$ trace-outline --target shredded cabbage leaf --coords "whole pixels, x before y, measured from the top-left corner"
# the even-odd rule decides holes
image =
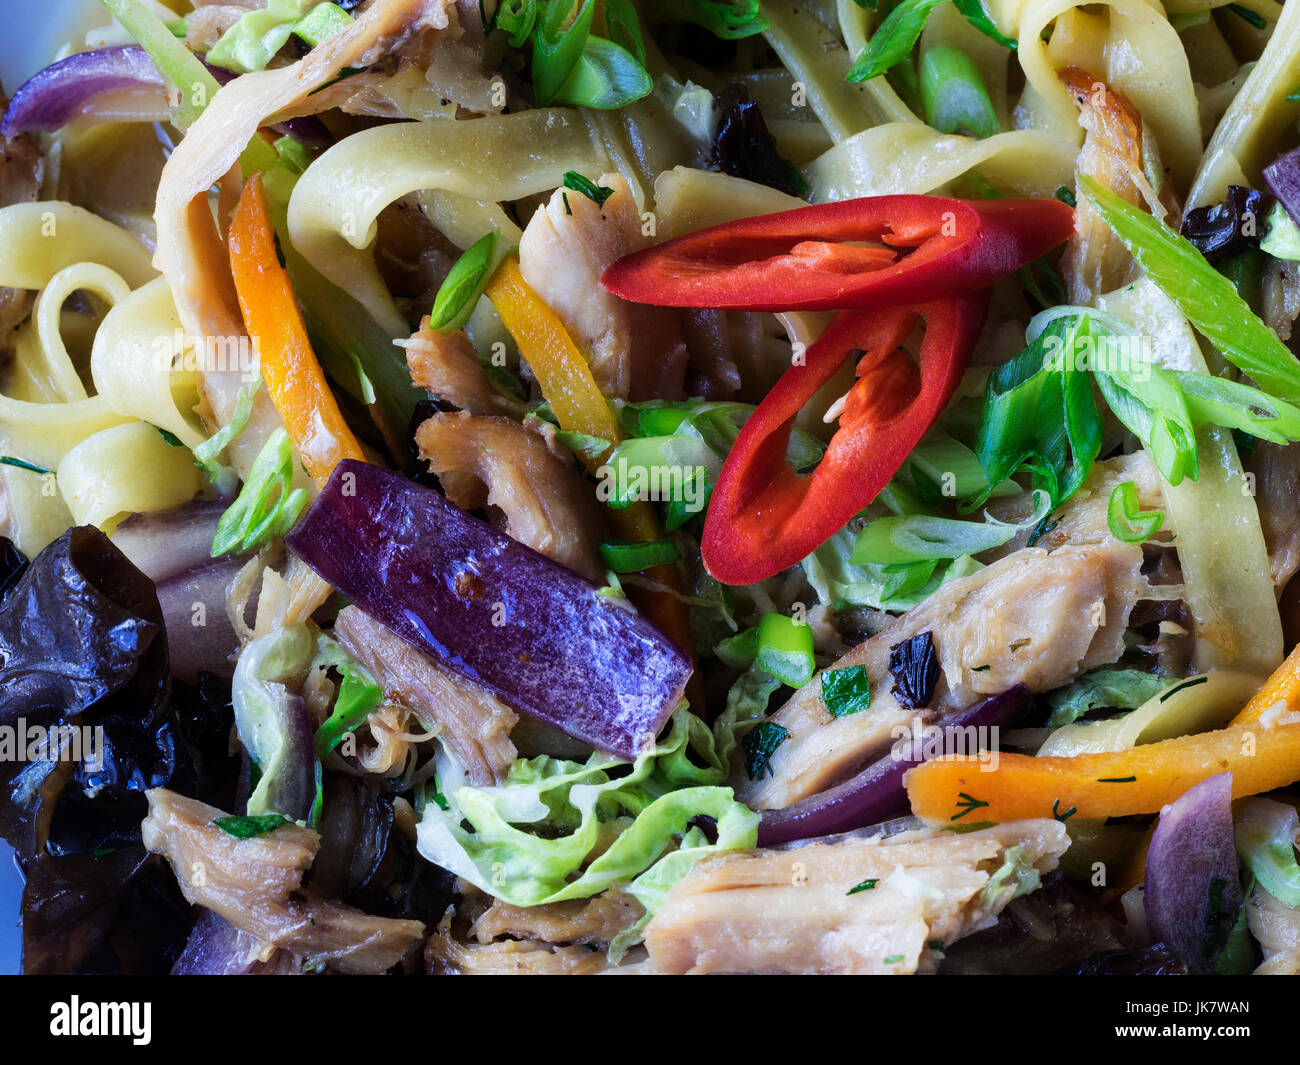
[[[610,944],[610,958],[616,962],[633,946],[670,889],[705,854],[754,848],[759,815],[735,799],[731,788],[718,786],[729,770],[706,727],[683,707],[675,713],[667,739],[629,765],[596,752],[585,764],[543,756],[515,760],[501,786],[468,786],[463,769],[445,749],[438,763],[437,777],[446,806],[427,801],[417,832],[417,848],[425,858],[509,904],[529,906],[589,897],[620,884],[646,908],[644,917]],[[717,821],[715,844],[693,820],[706,816]],[[686,752],[691,739],[696,741],[694,760]]]
[[[333,3],[319,3],[315,0],[268,0],[265,8],[248,12],[227,30],[207,54],[207,62],[241,74],[264,69],[293,34],[297,33],[310,44],[316,44],[344,28],[353,18]]]
[[[252,816],[284,813],[281,790],[292,767],[289,763],[292,745],[289,733],[288,690],[284,681],[305,671],[313,659],[314,642],[310,630],[304,624],[292,624],[248,642],[239,656],[232,684],[232,701],[237,734],[261,775],[247,803],[247,813]]]
[[[1135,669],[1100,668],[1083,675],[1070,684],[1047,693],[1043,699],[1052,710],[1047,722],[1047,728],[1057,728],[1087,716],[1100,709],[1130,710],[1138,708],[1170,686],[1173,681],[1152,673]]]

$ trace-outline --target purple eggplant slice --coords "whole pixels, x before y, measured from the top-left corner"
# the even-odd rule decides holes
[[[439,493],[379,467],[348,459],[341,464],[286,541],[291,550],[360,608],[414,646],[494,694],[515,709],[553,725],[582,742],[629,760],[654,738],[680,702],[692,667],[684,653],[654,626],[601,593],[594,584],[453,506]]]

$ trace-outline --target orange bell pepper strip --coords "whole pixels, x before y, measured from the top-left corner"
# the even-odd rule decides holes
[[[1300,645],[1297,645],[1285,660],[1264,683],[1256,694],[1230,723],[1243,724],[1258,720],[1264,712],[1279,703],[1284,704],[1286,711],[1300,710]]]
[[[1250,796],[1300,781],[1300,724],[1265,727],[1247,722],[1206,733],[1178,737],[1119,751],[1058,758],[1001,753],[996,770],[982,773],[977,758],[941,758],[924,763],[905,774],[905,785],[914,815],[931,822],[972,823],[1067,815],[1072,809],[1081,819],[1154,813],[1209,777],[1229,770],[1233,775],[1233,798]]]
[[[563,429],[595,436],[616,444],[623,438],[616,418],[595,380],[588,363],[556,313],[530,287],[523,278],[517,257],[511,254],[502,263],[484,290],[514,339]],[[638,608],[693,657],[693,645],[688,618],[682,604],[668,593],[642,594],[644,589],[628,589]],[[622,510],[609,510],[609,520],[614,533],[622,539],[647,542],[663,539],[663,532],[653,510],[641,500]],[[673,588],[678,583],[672,566],[663,566],[645,571],[645,575]],[[588,468],[595,473],[609,452],[588,462]]]
[[[247,333],[258,349],[262,375],[272,402],[278,412],[305,468],[318,486],[323,486],[340,460],[347,458],[366,460],[361,447],[345,420],[309,342],[307,332],[286,270],[280,265],[266,195],[259,175],[252,176],[245,185],[233,217],[227,242],[235,285]]]

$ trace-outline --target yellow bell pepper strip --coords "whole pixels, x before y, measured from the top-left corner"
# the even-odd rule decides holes
[[[259,175],[254,175],[245,185],[232,220],[228,240],[231,267],[247,333],[258,348],[261,370],[272,402],[284,424],[307,471],[319,487],[325,484],[337,463],[346,458],[365,460],[362,448],[345,421],[311,346],[287,273],[279,261],[265,192]]]
[[[1300,710],[1300,645],[1297,645],[1285,660],[1270,676],[1255,695],[1230,723],[1234,725],[1257,721],[1263,713],[1279,703],[1283,704],[1287,712]]]
[[[518,345],[562,429],[598,437],[616,444],[623,438],[617,420],[595,380],[588,363],[558,316],[528,285],[522,275],[517,256],[511,255],[503,261],[484,291]],[[633,587],[628,593],[639,608],[693,658],[694,651],[687,614],[682,603],[667,593],[648,593]],[[617,538],[649,543],[663,539],[663,532],[651,507],[641,500],[622,510],[609,510],[608,519]],[[679,581],[671,565],[646,570],[644,575],[675,589]],[[609,452],[588,462],[588,467],[594,474]]]
[[[485,292],[514,338],[563,429],[615,441],[621,437],[616,418],[596,383],[589,366],[556,313],[532,290],[523,277],[517,256],[511,255],[504,260],[485,288]]]
[[[1227,770],[1233,773],[1233,798],[1262,793],[1300,780],[1300,723],[1265,728],[1252,722],[1205,733],[1182,736],[1121,751],[1065,757],[1042,757],[1002,753],[995,771],[983,773],[976,758],[941,758],[924,763],[905,774],[905,785],[914,815],[929,821],[955,824],[1008,821],[1057,815],[1071,809],[1081,818],[1099,818],[1156,812],[1202,781]]]

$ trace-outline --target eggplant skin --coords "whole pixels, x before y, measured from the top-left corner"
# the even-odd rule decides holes
[[[339,462],[330,479],[285,541],[290,550],[367,614],[414,647],[500,699],[508,707],[542,720],[592,747],[631,761],[657,735],[681,700],[693,668],[689,656],[651,623],[611,602],[596,585],[549,558],[468,515],[438,493],[381,468],[351,459]]]
[[[82,743],[82,761],[0,759],[0,833],[13,845],[26,878],[22,904],[25,971],[49,973],[165,973],[184,944],[192,919],[170,870],[141,847],[140,823],[147,811],[145,789],[166,786],[191,795],[201,790],[195,760],[173,698],[163,617],[154,586],[99,529],[85,526],[71,528],[34,558],[0,604],[0,722],[21,734],[73,725],[100,730],[101,743]],[[219,685],[207,691],[218,715],[226,694]],[[186,715],[190,724],[208,720],[209,712],[190,706]]]

